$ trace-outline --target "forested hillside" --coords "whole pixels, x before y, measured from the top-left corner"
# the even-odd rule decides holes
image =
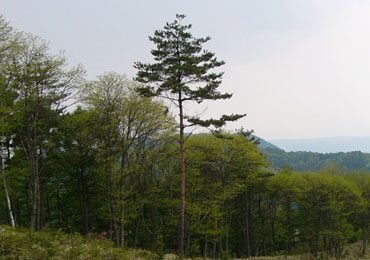
[[[362,249],[365,254],[370,228],[370,172],[365,171],[348,173],[329,168],[319,172],[321,161],[330,162],[330,155],[315,155],[304,160],[317,165],[316,171],[301,173],[287,168],[277,171],[272,169],[248,131],[241,129],[235,132],[225,132],[222,128],[227,121],[235,120],[245,115],[233,114],[205,120],[183,113],[182,102],[224,99],[232,96],[228,93],[222,94],[216,90],[221,81],[222,73],[208,73],[208,69],[221,66],[212,53],[202,51],[202,45],[209,37],[194,39],[187,30],[192,27],[176,21],[166,25],[170,31],[156,31],[154,39],[158,44],[156,60],[163,63],[152,65],[138,63],[140,83],[129,79],[125,75],[114,72],[103,73],[94,80],[87,80],[82,66],[69,68],[65,56],[52,54],[46,42],[36,37],[15,30],[0,16],[0,147],[1,157],[0,224],[29,228],[26,243],[34,243],[35,252],[41,254],[56,253],[38,249],[48,244],[48,235],[37,237],[34,232],[50,230],[53,238],[59,237],[58,230],[68,233],[80,233],[71,241],[66,237],[66,247],[78,249],[83,237],[104,237],[117,247],[149,250],[159,256],[169,253],[178,253],[182,256],[221,258],[301,254],[340,257],[346,254],[345,244],[363,240]],[[341,157],[350,171],[362,163],[364,154],[354,153]],[[196,135],[184,134],[184,128],[195,125],[213,128],[210,134]],[[159,100],[163,96],[174,100],[183,118],[172,115],[165,103]],[[8,241],[23,234],[11,233],[6,227]],[[124,251],[110,249],[113,254],[123,255]],[[60,247],[49,241],[50,251]],[[3,248],[1,252],[14,252],[15,248]],[[202,86],[192,89],[193,85],[200,82]],[[284,155],[283,151],[277,150],[277,156]],[[175,53],[166,54],[162,48]],[[291,162],[282,160],[282,166]],[[68,256],[72,249],[63,253]],[[34,254],[29,259],[38,259]],[[162,41],[165,36],[171,40]]]
[[[280,149],[266,148],[261,148],[261,150],[266,156],[268,161],[271,163],[275,170],[277,170],[283,167],[290,167],[297,171],[318,171],[326,167],[335,165],[342,169],[342,171],[354,171],[362,169],[365,170],[370,170],[370,154],[357,151],[342,153],[344,152],[336,153],[325,153],[303,152],[286,152]]]

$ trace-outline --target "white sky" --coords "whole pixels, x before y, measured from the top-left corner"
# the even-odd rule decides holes
[[[72,0],[55,1],[47,0],[1,0],[1,12],[14,28],[40,36],[49,42],[54,51],[63,50],[71,65],[82,63],[91,79],[107,70],[127,74],[131,79],[136,73],[132,66],[135,61],[151,61],[150,49],[154,47],[147,38],[157,29],[161,29],[167,21],[172,22],[177,12],[188,15],[184,22],[193,24],[192,31],[195,37],[211,36],[212,40],[206,44],[205,48],[215,53],[218,58],[226,61],[224,78],[221,90],[233,93],[233,99],[225,101],[217,101],[198,108],[195,103],[190,109],[199,112],[205,110],[203,117],[234,113],[247,113],[247,117],[227,127],[233,129],[242,126],[248,129],[254,129],[257,135],[268,140],[287,138],[307,138],[337,136],[370,136],[370,30],[370,1],[360,0],[215,0],[156,0]]]

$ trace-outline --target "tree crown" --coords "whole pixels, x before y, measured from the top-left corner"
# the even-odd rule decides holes
[[[191,24],[183,25],[182,21],[186,16],[182,14],[177,14],[175,20],[171,23],[167,23],[162,30],[156,30],[149,40],[153,42],[157,47],[151,51],[155,62],[151,64],[147,63],[137,62],[133,65],[138,71],[135,79],[145,85],[137,89],[140,94],[147,96],[156,96],[165,98],[171,100],[176,106],[181,107],[183,102],[188,101],[194,101],[198,103],[208,100],[229,99],[233,95],[229,93],[222,93],[217,89],[220,85],[222,81],[223,72],[214,72],[213,70],[225,64],[225,62],[217,60],[214,53],[204,50],[202,45],[211,39],[210,37],[198,38],[194,37],[189,31],[192,27]],[[212,125],[216,127],[220,127],[224,125],[226,121],[234,121],[246,115],[236,115],[225,115],[218,119],[202,120],[198,117],[185,116],[185,119],[193,125],[200,125],[206,127]]]

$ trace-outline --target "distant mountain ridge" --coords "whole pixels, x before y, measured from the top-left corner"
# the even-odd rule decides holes
[[[370,136],[357,136],[351,137],[346,136],[342,137],[330,137],[320,138],[298,139],[286,139],[270,140],[269,142],[278,147],[288,152],[301,151],[305,151],[323,153],[331,153],[346,152],[359,151],[367,153],[370,153]]]
[[[259,145],[258,143],[259,148],[264,149],[273,149],[282,150],[282,149],[275,145],[265,140],[264,139],[257,136],[254,136],[255,138],[259,140]]]
[[[335,166],[340,168],[344,171],[354,171],[362,169],[365,170],[370,171],[370,153],[365,152],[370,150],[370,137],[335,137],[331,138],[304,139],[300,140],[281,140],[281,142],[272,141],[273,144],[259,137],[261,141],[259,145],[261,152],[265,154],[268,160],[272,165],[275,170],[286,166],[298,171],[319,171],[326,167]],[[295,149],[297,151],[288,151]],[[313,150],[316,152],[308,151],[308,150]],[[328,145],[327,149],[324,145]],[[343,148],[343,152],[339,150]],[[337,152],[330,152],[332,151],[339,151]]]

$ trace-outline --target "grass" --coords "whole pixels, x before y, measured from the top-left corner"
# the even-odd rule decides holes
[[[317,258],[315,258],[311,255],[303,254],[305,255],[285,256],[263,257],[256,257],[248,258],[248,260],[317,260],[338,260],[336,259],[345,260],[370,260],[370,249],[369,252],[364,256],[362,256],[362,241],[361,241],[349,245],[345,247],[343,255],[340,258],[332,257],[327,256],[325,253],[320,252]],[[244,260],[242,259],[232,259],[235,260]]]
[[[45,259],[95,260],[99,259],[110,260],[178,260],[177,256],[170,254],[160,257],[156,254],[145,250],[139,250],[115,248],[112,242],[102,237],[92,235],[86,238],[83,237],[79,234],[65,234],[59,230],[43,232],[34,232],[24,228],[18,228],[14,229],[8,226],[0,225],[0,259],[44,260]],[[356,259],[370,260],[370,252],[365,256],[361,256],[361,249],[362,243],[358,242],[350,245],[345,248],[345,253],[341,259],[346,260],[358,260]],[[296,256],[253,257],[247,260],[313,260],[313,256],[301,255]],[[321,253],[317,259],[337,259],[335,258],[329,258]],[[196,258],[195,260],[199,260],[204,258]],[[243,259],[233,259],[237,260]]]
[[[18,228],[14,229],[8,226],[0,226],[0,259],[10,259],[39,260],[47,259],[60,260],[64,259],[77,260],[99,260],[97,259],[106,260],[153,260],[160,259],[157,255],[151,252],[143,250],[136,250],[115,248],[109,240],[96,237],[85,238],[78,234],[66,234],[60,231],[33,232],[28,229]]]

